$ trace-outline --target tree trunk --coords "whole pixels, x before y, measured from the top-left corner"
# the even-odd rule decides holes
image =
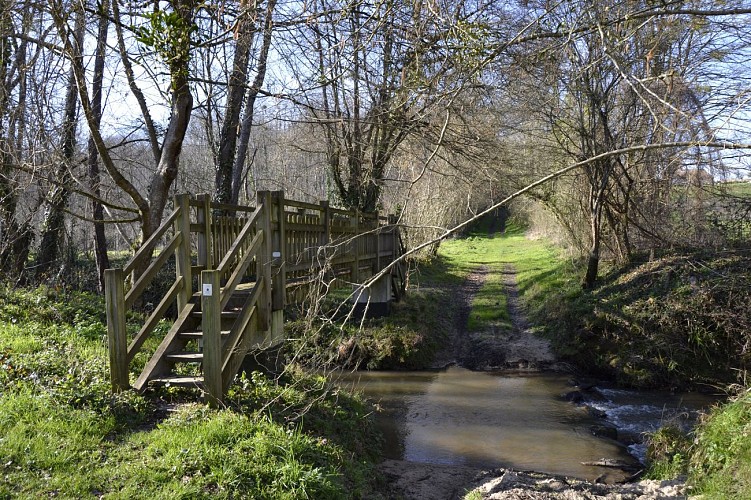
[[[178,173],[181,150],[187,132],[193,105],[193,100],[189,84],[191,40],[186,27],[186,32],[179,33],[174,41],[177,56],[169,62],[172,92],[171,101],[171,114],[166,133],[164,137],[156,173],[152,179],[149,191],[149,215],[142,220],[142,234],[144,242],[157,229],[161,223],[169,196],[169,190]],[[180,16],[182,26],[189,27],[193,25],[194,3],[190,0],[173,2],[176,15]]]
[[[255,102],[265,78],[273,28],[273,13],[275,8],[276,0],[268,0],[267,5],[263,31],[263,43],[258,57],[256,75],[253,82],[247,91],[244,112],[232,174],[232,184],[231,203],[237,204],[239,200],[239,195],[245,170],[245,166],[254,114]]]
[[[229,77],[226,109],[220,133],[219,149],[216,161],[216,200],[221,203],[234,203],[232,185],[239,125],[243,104],[243,98],[247,82],[248,65],[251,45],[255,34],[255,21],[254,16],[255,4],[242,13],[238,23],[238,37],[235,49],[232,72]]]
[[[597,279],[600,258],[602,214],[605,192],[608,181],[608,165],[602,167],[598,166],[594,168],[604,168],[604,171],[598,172],[602,176],[601,181],[590,187],[590,225],[591,245],[588,257],[586,272],[582,284],[583,289],[588,290],[593,289]]]
[[[169,198],[169,190],[178,172],[180,154],[192,111],[193,98],[188,86],[187,77],[180,80],[180,85],[173,91],[172,102],[172,111],[167,131],[162,146],[162,153],[156,173],[152,181],[150,191],[150,215],[143,221],[142,234],[144,242],[158,228],[163,217],[165,208]]]
[[[48,207],[42,225],[42,231],[39,251],[36,262],[36,275],[38,279],[45,279],[58,260],[61,238],[64,230],[65,218],[65,211],[70,195],[68,185],[72,177],[70,172],[76,147],[76,139],[78,100],[75,71],[71,64],[65,103],[61,143],[61,159],[52,182],[56,183],[49,192],[47,201]],[[83,11],[78,8],[76,15],[73,45],[74,52],[71,57],[80,59],[82,48],[83,36],[85,25]]]
[[[7,2],[2,5],[0,16],[0,31],[3,35],[0,39],[0,273],[17,282],[21,280],[28,256],[33,234],[28,224],[19,224],[17,217],[18,198],[17,193],[18,187],[15,180],[14,171],[19,162],[19,152],[23,146],[26,118],[25,110],[27,83],[26,71],[20,72],[13,79],[8,73],[13,71],[12,62],[16,70],[27,67],[27,41],[22,41],[17,47],[11,36],[14,30],[11,15],[14,9],[11,3]],[[10,107],[10,97],[17,87],[17,101],[16,106]],[[28,26],[31,13],[25,11],[23,25],[25,31]]]
[[[7,76],[11,55],[12,42],[9,36],[3,36],[0,40],[0,159],[0,219],[0,272],[8,273],[12,267],[13,255],[13,242],[16,236],[17,226],[15,215],[17,202],[11,175],[13,165],[10,147],[12,140],[5,128],[5,118],[9,113],[8,105],[11,90],[7,86]],[[2,33],[10,34],[12,23],[9,15],[10,9],[2,8],[0,21],[2,28]]]
[[[90,136],[88,143],[88,170],[91,189],[95,197],[92,201],[92,210],[95,241],[94,249],[98,278],[98,290],[104,293],[104,271],[110,267],[108,256],[108,250],[105,232],[103,206],[96,198],[101,198],[99,158],[95,140]],[[103,76],[109,20],[106,14],[109,8],[109,0],[103,0],[101,7],[102,14],[100,18],[97,39],[97,44],[92,85],[92,99],[91,106],[97,128],[100,124],[102,112],[102,96]]]

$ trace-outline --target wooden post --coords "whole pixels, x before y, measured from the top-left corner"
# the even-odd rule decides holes
[[[191,243],[190,220],[190,194],[183,194],[175,197],[175,205],[179,207],[180,213],[175,222],[175,230],[181,234],[182,238],[182,242],[175,251],[176,261],[176,275],[184,277],[182,290],[178,293],[177,300],[178,311],[182,311],[189,302],[193,293],[192,286],[191,263]]]
[[[381,266],[381,228],[379,214],[376,210],[375,215],[375,233],[374,231],[375,242],[376,256],[375,269],[373,270],[373,274],[376,274],[381,271],[382,267]]]
[[[391,253],[392,251],[391,259],[391,263],[399,257],[398,252],[398,242],[397,221],[397,217],[394,215],[388,215],[388,224],[392,227],[390,232],[391,236]]]
[[[273,289],[271,296],[271,303],[269,337],[270,343],[275,344],[283,338],[284,326],[284,310],[286,298],[286,269],[287,245],[285,203],[283,191],[276,191],[271,194],[275,206],[273,211],[276,224],[272,246],[271,268]]]
[[[263,236],[264,240],[261,244],[257,259],[258,275],[263,276],[266,288],[259,300],[259,328],[264,331],[268,331],[270,324],[270,320],[272,297],[272,283],[271,266],[273,238],[272,233],[272,224],[271,193],[268,191],[262,191],[257,194],[259,207],[262,207],[261,221],[259,221],[259,225],[262,229],[264,234]]]
[[[222,373],[221,317],[220,292],[220,279],[219,272],[214,270],[208,270],[201,273],[201,279],[202,285],[201,292],[203,347],[203,360],[204,386],[207,402],[213,407],[220,406],[223,396]]]
[[[110,364],[111,384],[113,392],[118,392],[130,388],[127,356],[127,335],[125,319],[124,281],[125,277],[122,269],[106,269],[105,274],[105,290],[109,356]]]
[[[203,266],[204,270],[209,270],[213,267],[211,248],[212,241],[211,226],[211,220],[212,216],[210,208],[211,199],[209,194],[201,194],[196,198],[203,204],[197,210],[197,222],[202,228],[198,236],[198,262],[199,266]]]
[[[287,251],[286,244],[286,222],[284,200],[284,191],[274,191],[272,195],[275,210],[273,210],[276,227],[272,244],[272,275],[273,283],[272,306],[272,311],[279,311],[284,309],[286,292],[286,255]]]
[[[351,223],[354,228],[354,232],[351,237],[350,246],[354,255],[354,261],[351,268],[351,276],[350,276],[352,283],[359,284],[360,249],[359,220],[359,213],[357,210],[353,210],[354,214],[351,218]]]
[[[326,200],[322,200],[320,204],[322,208],[322,216],[323,236],[321,242],[321,246],[327,246],[330,242],[331,215],[329,202]]]

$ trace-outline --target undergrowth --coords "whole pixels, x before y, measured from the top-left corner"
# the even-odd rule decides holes
[[[454,319],[457,306],[451,291],[451,284],[459,285],[461,280],[446,273],[448,268],[439,258],[429,263],[423,263],[410,271],[410,287],[406,295],[398,302],[391,303],[389,315],[382,317],[364,319],[357,315],[346,317],[351,307],[346,293],[333,293],[323,300],[312,317],[308,309],[298,315],[298,319],[285,323],[289,339],[284,348],[288,359],[319,370],[335,368],[354,369],[423,369],[429,367],[437,350],[449,335],[454,325]]]
[[[202,404],[191,403],[179,391],[167,389],[141,395],[129,390],[117,395],[110,394],[105,331],[101,316],[104,306],[99,296],[46,289],[13,291],[0,288],[0,486],[0,499],[49,497],[154,498],[347,498],[365,494],[373,483],[372,465],[378,437],[370,424],[369,409],[362,401],[329,385],[325,379],[290,370],[276,381],[254,371],[231,389],[225,409],[212,410]]]
[[[599,375],[613,377],[621,384],[638,387],[686,388],[721,385],[734,382],[737,374],[746,370],[751,353],[751,273],[751,255],[748,251],[736,250],[718,254],[690,253],[671,255],[613,270],[601,278],[598,287],[589,293],[572,286],[562,288],[548,297],[540,311],[541,321],[556,328],[548,327],[548,333],[560,355],[581,366],[596,368]]]

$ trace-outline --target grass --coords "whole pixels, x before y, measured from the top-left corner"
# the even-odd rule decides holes
[[[602,278],[598,287],[590,294],[584,294],[558,308],[551,310],[551,320],[566,325],[564,342],[577,350],[586,362],[617,378],[622,384],[640,387],[691,387],[723,385],[734,381],[739,370],[744,371],[749,360],[748,346],[751,317],[748,304],[751,299],[751,276],[748,271],[751,267],[751,254],[743,249],[716,253],[695,252],[669,255],[611,271]]]
[[[725,189],[730,194],[737,197],[746,198],[751,199],[751,182],[745,182],[741,181],[739,182],[729,182],[721,184],[721,187]]]
[[[725,404],[714,408],[709,414],[705,415],[697,427],[688,436],[673,428],[661,431],[650,437],[650,466],[649,477],[657,479],[671,479],[682,476],[687,478],[693,488],[692,494],[714,499],[722,499],[751,498],[751,388],[745,388],[741,394]]]
[[[360,400],[329,386],[325,379],[290,370],[277,382],[255,372],[232,387],[226,408],[217,411],[188,401],[184,394],[172,388],[143,395],[128,391],[116,396],[109,392],[105,331],[100,315],[104,308],[98,296],[45,289],[16,291],[0,290],[0,499],[49,497],[160,498],[347,498],[365,494],[373,485],[372,465],[377,458],[368,444],[379,440],[369,421],[370,409]]]
[[[742,394],[726,405],[717,408],[707,416],[694,433],[694,442],[689,465],[689,478],[694,485],[697,493],[704,494],[710,498],[751,498],[751,389],[747,388]]]
[[[492,326],[496,326],[506,329],[511,329],[511,321],[507,308],[503,278],[505,264],[502,259],[503,237],[499,235],[490,238],[481,228],[464,238],[450,240],[443,243],[439,250],[440,257],[444,259],[448,267],[463,281],[469,277],[472,272],[482,269],[486,270],[485,279],[478,293],[473,297],[467,327],[468,331],[480,331],[488,329]]]

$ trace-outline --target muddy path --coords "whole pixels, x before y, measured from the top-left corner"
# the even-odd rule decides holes
[[[488,272],[487,266],[481,266],[468,276],[459,290],[452,290],[458,303],[451,335],[442,348],[436,354],[431,368],[440,369],[456,364],[460,364],[468,358],[471,348],[467,327],[473,300],[482,287],[486,280]]]
[[[480,266],[469,275],[459,290],[454,291],[458,304],[453,332],[449,340],[436,356],[432,367],[439,369],[455,364],[474,370],[500,370],[507,369],[527,371],[553,370],[557,371],[566,370],[567,366],[557,363],[548,341],[535,335],[524,313],[518,291],[515,268],[508,264],[503,271],[502,279],[506,304],[512,327],[510,330],[497,326],[493,326],[484,331],[470,332],[467,327],[473,300],[484,284],[490,271],[486,266]]]

